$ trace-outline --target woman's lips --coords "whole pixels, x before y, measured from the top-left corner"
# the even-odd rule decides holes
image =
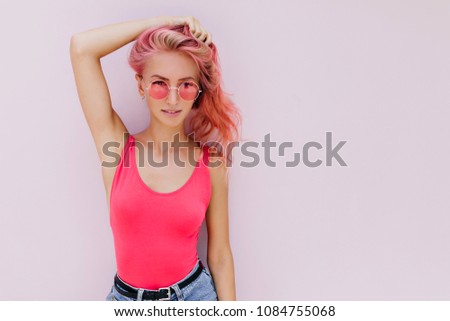
[[[163,112],[167,115],[171,117],[176,117],[181,111],[182,110],[172,111],[162,109]]]

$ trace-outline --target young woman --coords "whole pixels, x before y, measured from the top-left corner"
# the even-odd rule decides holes
[[[70,47],[71,60],[80,102],[94,140],[102,166],[102,172],[110,214],[110,223],[113,233],[117,267],[112,288],[106,300],[236,300],[233,257],[229,242],[228,219],[228,170],[230,159],[226,147],[239,136],[240,112],[221,88],[222,81],[217,49],[208,33],[194,17],[159,17],[114,24],[72,35]],[[100,61],[102,57],[135,40],[128,61],[134,71],[138,92],[149,108],[151,119],[149,126],[139,133],[131,135],[113,108]],[[208,232],[207,270],[199,258],[196,250],[200,226],[205,219]],[[215,154],[205,143],[214,132]],[[111,166],[111,150],[116,154],[116,162]],[[185,126],[189,124],[192,131],[186,135]]]

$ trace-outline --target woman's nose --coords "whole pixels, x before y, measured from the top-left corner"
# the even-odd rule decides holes
[[[179,98],[178,95],[178,88],[174,87],[170,87],[169,90],[168,98],[168,102],[171,104],[173,104],[177,103]]]

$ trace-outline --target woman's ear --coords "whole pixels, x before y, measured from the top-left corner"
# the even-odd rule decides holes
[[[200,107],[200,103],[202,99],[202,95],[200,94],[198,98],[194,101],[193,106],[192,108],[195,109],[199,109]]]
[[[143,96],[144,94],[144,90],[141,85],[142,75],[136,73],[135,76],[135,78],[137,82],[137,84],[139,95]]]

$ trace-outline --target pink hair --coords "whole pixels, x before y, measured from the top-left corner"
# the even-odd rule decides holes
[[[190,119],[189,124],[193,132],[195,140],[204,141],[203,146],[210,138],[211,134],[215,133],[214,141],[208,145],[216,148],[219,157],[226,156],[227,164],[231,164],[230,143],[239,139],[240,134],[238,128],[242,121],[242,117],[238,109],[222,88],[222,79],[217,48],[213,43],[207,45],[193,36],[190,31],[188,25],[177,25],[175,26],[160,26],[147,29],[138,36],[130,52],[128,62],[132,69],[138,74],[142,75],[144,70],[146,60],[154,54],[163,51],[180,51],[190,55],[198,66],[200,77],[200,87],[204,90],[192,106],[195,111],[194,116]]]

